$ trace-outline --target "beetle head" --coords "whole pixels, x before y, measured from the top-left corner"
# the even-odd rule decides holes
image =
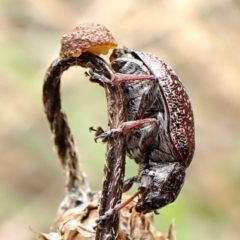
[[[157,210],[165,206],[174,201],[177,197],[179,193],[184,182],[185,176],[185,168],[182,164],[178,162],[167,163],[156,164],[147,170],[145,169],[141,171],[138,179],[139,188],[143,190],[142,191],[141,197],[138,201],[136,205],[136,211],[146,213],[153,211],[157,214]]]

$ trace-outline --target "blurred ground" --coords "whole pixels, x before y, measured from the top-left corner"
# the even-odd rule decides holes
[[[1,111],[0,124],[0,152],[1,156],[0,181],[0,239],[12,239],[23,240],[34,239],[27,227],[28,223],[36,230],[48,231],[53,220],[58,204],[62,200],[64,180],[60,167],[52,150],[51,137],[43,111],[41,100],[42,79],[50,62],[58,56],[61,36],[83,22],[98,22],[109,28],[121,46],[152,52],[167,62],[182,79],[190,97],[194,109],[196,128],[196,154],[188,172],[187,180],[181,193],[176,202],[161,210],[155,221],[160,231],[165,232],[171,220],[175,218],[177,236],[178,240],[227,239],[239,239],[240,216],[240,172],[240,123],[239,79],[240,67],[240,2],[236,0],[199,0],[195,1],[185,0],[180,1],[154,0],[77,1],[71,0],[67,1],[59,0],[48,1],[26,0],[19,3],[12,0],[0,0],[0,107]],[[84,75],[84,71],[76,68],[69,71],[63,76],[63,100],[82,159],[83,165],[93,189],[101,189],[102,173],[105,147],[101,144],[94,144],[93,135],[87,131],[90,126],[106,126],[106,107],[104,91],[96,85],[89,83]],[[127,161],[128,176],[136,173],[136,165]]]

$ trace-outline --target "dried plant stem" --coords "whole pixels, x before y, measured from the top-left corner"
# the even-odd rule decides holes
[[[60,206],[63,211],[80,202],[87,202],[89,199],[90,189],[84,173],[81,167],[73,137],[68,123],[66,114],[63,111],[61,104],[61,96],[60,92],[61,78],[62,73],[70,67],[75,66],[89,67],[94,66],[94,71],[99,72],[105,71],[105,76],[110,77],[108,69],[106,69],[107,64],[100,58],[90,53],[83,53],[80,57],[76,58],[56,59],[50,66],[45,76],[43,88],[43,98],[44,110],[48,120],[53,137],[56,150],[62,166],[65,172],[66,182],[66,196]]]
[[[65,202],[62,207],[69,208],[72,203],[76,201],[86,201],[87,195],[90,191],[89,187],[84,174],[80,166],[78,156],[73,137],[70,130],[68,123],[66,114],[62,111],[60,90],[61,78],[62,73],[70,67],[76,65],[76,62],[72,60],[62,59],[56,59],[51,65],[48,70],[44,80],[43,91],[43,100],[45,113],[49,122],[50,128],[53,135],[56,150],[58,154],[59,159],[65,172],[66,182],[66,186],[67,198]]]
[[[105,214],[108,210],[112,208],[116,205],[121,201],[122,191],[125,169],[125,160],[126,152],[124,136],[117,134],[110,138],[107,144],[106,163],[105,162],[104,172],[105,178],[103,183],[102,194],[100,202],[99,215],[101,216]],[[116,128],[125,121],[123,111],[123,101],[121,91],[121,89],[117,86],[106,84],[105,88],[106,92],[107,99],[108,113],[108,122],[110,129]],[[116,211],[110,218],[104,228],[98,227],[96,233],[96,240],[107,239],[117,239],[119,221],[119,217]]]

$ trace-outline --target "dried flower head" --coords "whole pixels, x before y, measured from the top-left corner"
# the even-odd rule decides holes
[[[103,54],[107,54],[109,49],[113,49],[117,47],[117,43],[108,29],[104,26],[99,24],[93,23],[85,23],[75,28],[68,34],[63,35],[61,42],[61,46],[60,55],[63,58],[72,57],[76,57],[80,56],[82,52],[88,51],[98,55]]]

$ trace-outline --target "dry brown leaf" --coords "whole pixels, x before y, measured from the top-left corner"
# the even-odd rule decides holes
[[[47,233],[38,232],[34,230],[29,226],[28,226],[30,230],[31,231],[33,232],[36,239],[37,240],[61,240],[61,238],[60,234],[59,234],[55,232],[51,232],[47,234]]]
[[[93,201],[71,209],[67,210],[62,216],[56,223],[56,232],[52,232],[48,234],[39,232],[36,232],[31,229],[34,233],[37,240],[95,240],[95,232],[92,228],[98,216],[98,205],[96,201],[96,197],[99,201],[100,197],[97,193],[92,199]],[[120,212],[120,219],[119,230],[117,239],[120,240],[176,240],[174,233],[173,222],[170,226],[167,238],[161,233],[152,225],[153,219],[153,213],[146,214],[146,215],[136,212],[134,208],[136,202],[132,202],[123,208]],[[123,197],[123,201],[130,197],[124,194]]]

